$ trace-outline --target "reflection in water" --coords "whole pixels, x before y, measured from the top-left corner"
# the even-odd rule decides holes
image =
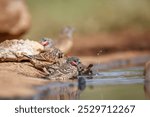
[[[86,81],[84,77],[79,77],[78,82],[78,89],[82,91],[86,88]]]
[[[145,81],[144,84],[144,89],[145,95],[147,99],[150,99],[150,82],[149,81]]]
[[[48,100],[46,99],[55,100],[70,100],[79,99],[80,93],[84,90],[86,86],[86,82],[84,78],[82,77],[80,77],[77,82],[69,83],[61,83],[59,82],[51,83],[46,87],[40,87],[39,89],[41,93],[34,96],[33,99],[41,99],[45,100],[43,99]]]

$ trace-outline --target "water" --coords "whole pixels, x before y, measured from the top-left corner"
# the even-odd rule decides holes
[[[65,99],[70,100],[74,99],[87,100],[107,100],[105,99],[113,100],[120,99],[118,100],[127,99],[134,100],[139,99],[137,100],[149,99],[150,95],[150,83],[144,81],[143,70],[145,69],[142,67],[130,67],[126,68],[112,70],[104,71],[98,71],[94,76],[93,74],[93,79],[89,79],[85,78],[88,76],[79,76],[79,79],[77,80],[62,82],[58,81],[49,83],[48,85],[40,87],[37,87],[37,89],[41,92],[34,96],[33,95],[33,99]]]

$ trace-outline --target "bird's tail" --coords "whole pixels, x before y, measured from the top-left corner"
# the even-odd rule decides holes
[[[87,69],[91,69],[93,66],[93,64],[89,64],[87,68]]]

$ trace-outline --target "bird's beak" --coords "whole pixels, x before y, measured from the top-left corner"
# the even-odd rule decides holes
[[[47,46],[48,44],[48,42],[46,41],[40,43],[44,46]]]
[[[73,61],[72,60],[71,65],[76,66],[77,66],[77,63]]]

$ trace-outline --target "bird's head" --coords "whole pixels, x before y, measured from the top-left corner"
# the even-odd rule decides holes
[[[68,39],[72,39],[73,37],[73,32],[76,30],[74,28],[70,26],[67,26],[65,27],[61,30],[60,35],[62,37],[64,37]]]
[[[74,56],[72,57],[68,57],[67,59],[67,63],[71,63],[70,64],[77,67],[81,62],[80,62],[79,58],[78,58]]]
[[[49,48],[54,46],[54,44],[53,40],[49,38],[43,37],[40,42],[40,44],[44,46],[45,47],[49,47]]]

